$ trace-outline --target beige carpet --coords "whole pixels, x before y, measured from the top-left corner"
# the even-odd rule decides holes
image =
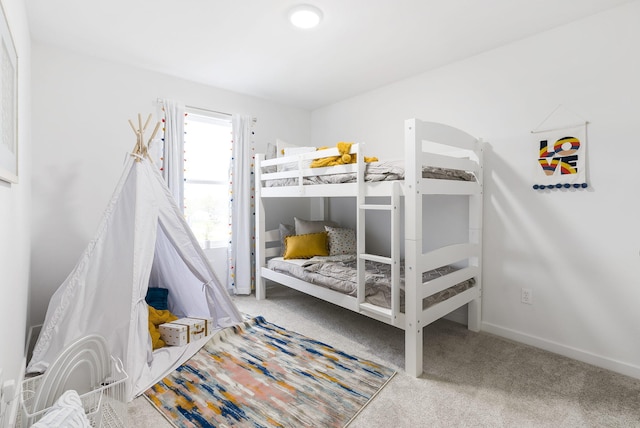
[[[262,315],[269,321],[362,357],[374,360],[399,372],[349,427],[636,427],[640,427],[640,381],[563,357],[483,333],[473,333],[457,323],[445,320],[436,321],[424,330],[425,373],[418,379],[404,375],[404,332],[376,321],[280,286],[269,286],[266,301],[256,301],[254,296],[238,296],[233,298],[241,311],[253,315]],[[169,427],[169,423],[141,397],[129,405],[129,422],[131,427]]]

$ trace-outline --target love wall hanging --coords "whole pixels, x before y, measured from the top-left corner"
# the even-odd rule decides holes
[[[586,153],[587,133],[587,120],[579,124],[555,126],[551,129],[539,129],[563,106],[559,106],[537,127],[532,132],[532,143],[536,150],[533,183],[533,189],[538,190],[552,189],[588,188],[586,171],[587,159]]]

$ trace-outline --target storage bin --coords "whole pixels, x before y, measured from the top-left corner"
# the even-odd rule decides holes
[[[126,381],[128,377],[122,366],[121,361],[112,358],[112,366],[111,375],[104,381],[102,386],[80,396],[84,411],[92,427],[99,428],[127,428],[127,410]],[[20,410],[17,420],[17,428],[27,428],[39,421],[46,413],[49,408],[37,412],[33,411],[35,397],[44,375],[40,375],[23,380],[20,403]]]

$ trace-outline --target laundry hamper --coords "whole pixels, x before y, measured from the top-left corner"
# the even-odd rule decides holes
[[[101,386],[80,396],[84,411],[92,427],[99,428],[125,428],[127,424],[127,417],[126,382],[128,376],[124,370],[120,361],[112,358],[111,375],[105,379]],[[50,408],[34,412],[34,396],[40,387],[44,374],[24,380],[22,384],[22,394],[20,402],[20,412],[17,423],[17,428],[27,428],[39,421],[47,412]]]

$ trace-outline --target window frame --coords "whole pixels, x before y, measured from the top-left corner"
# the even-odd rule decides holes
[[[232,116],[197,108],[191,107],[186,107],[184,111],[188,114],[185,117],[185,129],[186,133],[185,140],[185,160],[188,159],[186,152],[188,148],[188,130],[187,123],[191,120],[204,122],[221,125],[228,127],[230,132],[229,137],[232,138]],[[228,185],[228,178],[223,180],[214,180],[188,179],[185,173],[183,184],[183,195],[185,194],[185,187],[189,184],[216,185]],[[224,248],[227,247],[228,239],[199,242],[201,248],[206,249]],[[183,196],[182,206],[188,225],[189,223],[185,211],[185,197]],[[231,155],[229,159],[228,167],[231,168]],[[227,210],[227,215],[230,216],[230,205]]]

